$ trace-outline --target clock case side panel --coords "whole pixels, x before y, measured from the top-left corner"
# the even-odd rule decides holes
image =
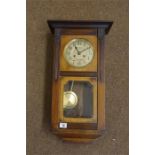
[[[53,56],[53,62],[52,66],[53,64],[52,81],[52,95],[51,112],[51,125],[53,130],[56,129],[58,129],[59,116],[58,113],[59,109],[58,104],[59,100],[58,96],[59,97],[57,92],[59,91],[59,59],[60,43],[60,30],[59,28],[55,28],[53,32],[54,42],[53,42],[54,44],[53,53],[54,51]]]
[[[105,73],[104,58],[104,41],[106,32],[104,28],[98,28],[98,36],[97,34],[98,40],[98,109],[97,107],[98,111],[98,130],[105,130],[105,80],[104,82],[105,77]]]

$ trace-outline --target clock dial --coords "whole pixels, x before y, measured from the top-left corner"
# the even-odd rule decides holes
[[[83,67],[87,65],[93,60],[94,54],[94,50],[92,45],[88,40],[84,39],[74,39],[72,40],[65,46],[64,51],[64,56],[66,60],[71,66],[78,67]]]

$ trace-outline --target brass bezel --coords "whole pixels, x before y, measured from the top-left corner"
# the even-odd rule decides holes
[[[94,56],[94,53],[95,51],[93,46],[89,40],[84,38],[75,38],[77,39],[73,39],[68,42],[65,46],[63,52],[64,57],[67,63],[73,67],[77,68],[81,68],[85,67],[90,64],[93,60]],[[67,58],[65,54],[66,51],[70,44],[71,44],[77,40],[82,40],[87,41],[90,46],[91,50],[92,48],[93,54],[91,61],[88,61],[90,62],[82,66],[77,66],[70,63]]]

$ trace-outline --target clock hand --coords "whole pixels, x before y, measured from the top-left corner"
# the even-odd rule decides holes
[[[88,48],[81,50],[83,51],[79,51],[80,54],[90,48],[91,47],[86,47]]]
[[[80,52],[76,46],[75,47],[75,48],[77,52],[78,55],[80,55]]]

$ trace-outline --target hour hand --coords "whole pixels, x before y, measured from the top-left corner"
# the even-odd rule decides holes
[[[78,55],[80,55],[80,52],[76,46],[75,45],[76,52],[77,50]]]

